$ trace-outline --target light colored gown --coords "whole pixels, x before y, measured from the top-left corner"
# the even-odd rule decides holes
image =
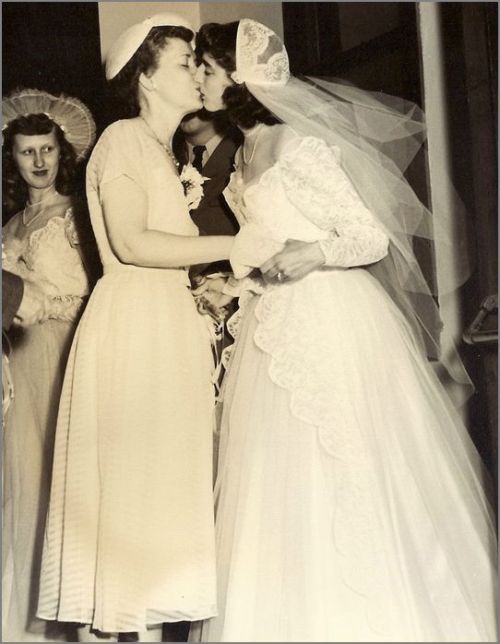
[[[147,624],[203,618],[215,614],[215,581],[212,476],[213,397],[211,347],[206,324],[196,309],[186,269],[151,269],[122,264],[111,249],[105,227],[100,198],[102,187],[120,176],[127,176],[146,193],[148,201],[147,228],[183,235],[197,235],[197,229],[190,218],[181,183],[165,153],[140,119],[115,122],[104,132],[94,150],[87,169],[87,194],[93,227],[105,275],[98,281],[75,335],[65,377],[57,429],[51,497],[45,539],[38,615],[43,618],[90,623],[100,631],[142,631]]]
[[[52,641],[56,634],[46,635],[46,623],[35,619],[45,517],[47,509],[57,413],[65,366],[77,320],[89,291],[89,284],[78,248],[79,239],[76,231],[73,210],[70,206],[64,214],[29,226],[24,225],[21,212],[14,216],[3,228],[4,268],[36,283],[50,296],[49,319],[27,328],[11,328],[9,335],[11,346],[9,362],[14,388],[14,398],[8,409],[4,424],[3,493],[3,512],[2,641]]]
[[[232,322],[237,338],[224,389],[216,495],[216,538],[219,615],[191,631],[190,640],[264,642],[495,641],[495,541],[491,512],[483,492],[481,463],[462,423],[413,338],[408,324],[378,282],[361,266],[379,260],[387,250],[387,240],[342,171],[340,153],[313,137],[291,140],[277,161],[247,185],[239,167],[224,192],[241,226],[231,261],[237,273],[243,274],[245,266],[257,266],[288,238],[309,241],[330,238],[327,266],[296,282],[253,287],[250,278],[240,300],[240,319]]]

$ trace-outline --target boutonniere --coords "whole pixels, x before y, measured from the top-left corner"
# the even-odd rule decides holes
[[[203,183],[209,180],[209,178],[202,176],[194,166],[190,162],[183,167],[180,178],[188,205],[189,210],[193,210],[197,208],[203,196]]]

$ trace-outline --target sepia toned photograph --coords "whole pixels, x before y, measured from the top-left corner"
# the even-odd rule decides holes
[[[2,642],[497,642],[498,336],[498,7],[497,2],[114,2],[2,2]]]

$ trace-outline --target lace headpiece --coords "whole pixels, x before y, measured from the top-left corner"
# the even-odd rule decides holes
[[[146,19],[139,23],[133,25],[124,31],[112,45],[106,57],[106,63],[105,68],[107,81],[114,78],[123,68],[127,64],[144,41],[150,31],[154,27],[165,26],[169,26],[173,27],[178,26],[187,28],[194,34],[194,30],[188,21],[181,16],[174,13],[160,13]]]
[[[249,83],[263,85],[273,85],[278,86],[286,84],[290,78],[289,63],[288,55],[280,38],[266,26],[251,19],[242,19],[239,23],[237,35],[236,50],[236,70],[230,77],[237,83]]]
[[[66,139],[73,147],[78,159],[85,157],[95,140],[96,129],[94,120],[89,110],[82,102],[75,98],[63,95],[55,96],[43,91],[35,89],[22,89],[13,93],[2,100],[2,113],[3,121],[2,130],[6,129],[12,121],[20,117],[32,114],[44,114],[56,123],[64,133]]]
[[[429,211],[417,196],[403,175],[425,140],[424,114],[416,104],[380,93],[367,92],[347,84],[316,78],[299,79],[290,75],[287,53],[281,40],[271,29],[251,19],[244,19],[239,22],[236,43],[236,71],[230,77],[237,83],[244,83],[251,94],[275,116],[301,136],[314,136],[339,149],[342,166],[363,201],[391,239],[389,257],[368,268],[393,298],[425,342],[429,355],[438,356],[456,382],[471,384],[446,328],[440,335],[442,325],[434,295],[442,297],[457,289],[470,274],[465,235],[457,235],[462,241],[461,247],[452,246],[449,230],[465,229],[465,212],[461,201],[456,195],[453,211]],[[432,241],[437,278],[437,289],[430,288],[412,249],[415,236]],[[449,195],[456,194],[449,181]]]

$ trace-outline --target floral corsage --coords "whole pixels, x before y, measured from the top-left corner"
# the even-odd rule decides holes
[[[197,208],[203,196],[203,183],[209,180],[209,178],[202,176],[194,166],[190,162],[183,167],[180,178],[188,205],[189,210],[193,210]]]

